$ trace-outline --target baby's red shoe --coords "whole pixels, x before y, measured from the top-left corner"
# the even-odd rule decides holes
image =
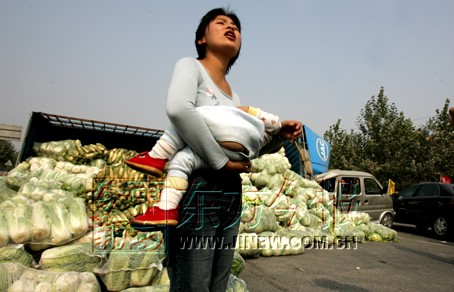
[[[125,164],[135,170],[148,174],[158,177],[162,176],[168,159],[164,159],[152,158],[147,152],[143,152],[125,161]]]
[[[143,226],[164,225],[178,225],[178,209],[173,209],[165,210],[161,209],[157,206],[152,207],[148,208],[145,214],[137,216],[131,220],[131,226]]]

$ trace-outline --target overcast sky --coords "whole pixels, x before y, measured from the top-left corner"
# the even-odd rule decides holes
[[[343,129],[354,129],[361,110],[370,98],[377,95],[383,85],[386,97],[416,125],[421,125],[443,107],[446,98],[454,102],[454,1],[390,0],[288,0],[279,1],[263,0],[234,1],[192,0],[179,1],[137,0],[132,1],[102,0],[63,1],[59,0],[1,0],[0,5],[0,123],[23,126],[25,130],[31,112],[40,112],[164,130],[169,124],[165,111],[166,93],[174,63],[181,57],[195,56],[194,34],[200,18],[209,10],[216,7],[229,7],[236,12],[242,23],[243,44],[240,57],[228,76],[231,85],[240,96],[243,104],[254,105],[277,114],[283,119],[298,119],[321,135],[340,118]]]

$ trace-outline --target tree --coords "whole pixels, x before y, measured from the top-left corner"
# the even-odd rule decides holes
[[[8,170],[11,168],[5,165],[9,160],[13,165],[16,161],[18,154],[15,149],[13,145],[10,141],[2,140],[0,138],[0,170]]]
[[[425,176],[423,180],[430,181],[435,181],[439,180],[441,175],[445,176],[454,177],[454,130],[449,122],[449,99],[446,100],[442,110],[436,110],[436,116],[430,118],[426,124],[422,127],[419,130],[423,144],[422,150],[423,148],[424,152],[419,154],[421,155],[420,159],[423,163]]]
[[[391,179],[396,182],[404,183],[414,177],[416,170],[418,143],[416,143],[415,129],[411,120],[405,117],[403,112],[399,112],[394,103],[389,104],[388,98],[384,94],[384,88],[382,87],[377,97],[372,96],[360,113],[357,124],[360,134],[360,142],[358,152],[360,153],[361,163],[360,167],[364,170],[372,173],[382,182]]]
[[[341,120],[339,120],[332,126],[330,126],[329,131],[325,132],[324,139],[331,143],[330,160],[330,168],[335,169],[358,169],[358,156],[356,144],[357,136],[353,131],[349,134],[344,130],[342,130],[340,126]]]
[[[376,97],[372,96],[366,103],[357,120],[358,131],[348,133],[340,128],[340,120],[325,133],[325,139],[330,142],[331,146],[330,168],[335,168],[366,171],[372,173],[383,183],[391,179],[401,188],[415,182],[427,180],[428,165],[434,165],[436,162],[427,164],[429,160],[433,160],[435,146],[431,146],[427,141],[433,139],[433,131],[440,132],[435,126],[416,130],[411,120],[405,117],[404,113],[398,110],[394,103],[390,103],[384,92],[383,86]],[[444,120],[447,124],[447,108],[440,115],[437,124]],[[441,142],[443,134],[436,140]]]

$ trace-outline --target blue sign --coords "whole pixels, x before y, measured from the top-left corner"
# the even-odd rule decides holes
[[[330,148],[330,144],[305,125],[304,126],[304,133],[305,135],[311,162],[312,166],[313,174],[315,175],[327,172],[329,166]]]

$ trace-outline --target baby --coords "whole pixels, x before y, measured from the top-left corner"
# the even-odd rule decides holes
[[[168,170],[165,182],[165,186],[161,193],[160,201],[148,209],[145,214],[137,216],[131,220],[131,225],[157,225],[161,224],[174,225],[178,224],[178,214],[177,207],[188,186],[188,178],[194,170],[211,167],[205,161],[191,149],[171,126],[157,142],[151,151],[141,153],[134,157],[125,161],[128,166],[136,170],[159,177],[163,174],[166,165],[169,160]],[[257,108],[246,106],[235,107],[229,106],[200,106],[195,109],[200,113],[211,132],[229,159],[236,161],[253,159],[257,157],[260,149],[270,141],[273,135],[278,134],[282,126],[277,115],[265,112]]]

